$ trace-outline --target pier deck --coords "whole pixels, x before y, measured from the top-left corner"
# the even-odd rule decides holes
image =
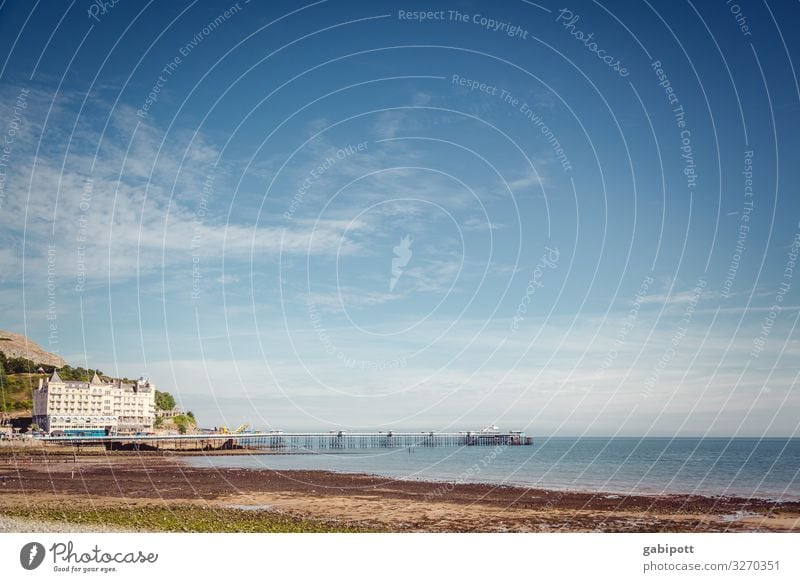
[[[491,446],[520,446],[533,444],[533,439],[520,432],[498,433],[468,432],[449,433],[439,432],[380,432],[374,433],[326,432],[288,433],[280,432],[255,432],[235,434],[147,435],[126,435],[97,437],[83,436],[41,437],[41,441],[72,446],[102,446],[109,450],[207,450],[250,449],[316,451],[348,449],[434,447]]]

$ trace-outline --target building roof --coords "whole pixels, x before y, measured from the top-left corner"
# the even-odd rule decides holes
[[[103,383],[100,379],[96,371],[95,371],[90,383],[93,385],[102,385]]]
[[[58,373],[57,369],[54,369],[54,371],[49,381],[52,382],[63,382],[63,381],[58,374]]]

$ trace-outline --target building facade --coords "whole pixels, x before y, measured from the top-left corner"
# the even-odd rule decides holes
[[[174,407],[170,410],[156,410],[156,417],[165,418],[172,418],[186,414],[178,407]]]
[[[120,380],[111,383],[103,382],[95,372],[91,381],[63,381],[56,370],[50,378],[41,380],[33,395],[33,422],[47,433],[68,435],[73,434],[103,435],[126,434],[152,431],[155,417],[155,386],[143,378],[131,383],[124,383]]]

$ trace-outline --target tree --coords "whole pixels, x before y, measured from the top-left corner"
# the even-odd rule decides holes
[[[34,423],[33,422],[30,426],[30,431],[35,432],[37,432],[41,430],[38,424]]]
[[[188,416],[184,415],[178,415],[172,419],[180,434],[187,434],[191,422]]]
[[[171,394],[167,392],[163,392],[156,390],[154,395],[156,408],[160,410],[172,410],[176,405],[175,399]]]
[[[68,365],[66,365],[59,369],[59,376],[66,381],[75,381],[88,382],[91,378],[94,371],[85,369],[86,368],[80,367],[74,368]],[[98,375],[103,375],[98,372]]]
[[[58,371],[61,378],[66,381],[70,381],[79,380],[77,374],[77,370],[73,368],[69,365],[65,365]]]
[[[31,373],[36,370],[36,366],[34,362],[26,358],[18,357],[7,358],[4,368],[11,374],[27,373]]]
[[[163,417],[156,417],[154,421],[154,428],[159,428],[163,425],[164,419]]]

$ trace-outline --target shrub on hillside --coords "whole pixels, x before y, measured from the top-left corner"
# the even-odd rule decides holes
[[[156,390],[154,395],[156,408],[160,410],[171,410],[176,406],[176,402],[173,396],[169,393]]]

